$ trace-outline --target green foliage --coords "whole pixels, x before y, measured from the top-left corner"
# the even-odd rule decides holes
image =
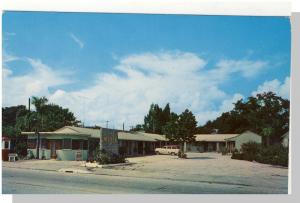
[[[125,157],[123,155],[119,155],[108,152],[104,150],[99,150],[99,148],[96,150],[95,159],[99,164],[110,164],[125,163],[126,161]]]
[[[178,154],[178,158],[181,158],[186,159],[187,158],[187,154],[186,154],[181,151],[179,151]]]
[[[30,149],[28,152],[27,158],[28,156],[28,159],[34,159],[35,158],[33,153]]]
[[[261,145],[257,143],[253,142],[247,142],[249,143],[244,143],[242,146],[241,151],[243,155],[243,159],[250,161],[256,160],[255,159],[259,153],[261,148]]]
[[[172,112],[170,116],[170,120],[163,126],[163,134],[167,135],[167,138],[171,141],[176,141],[179,136],[179,124],[178,126],[179,116],[177,114]]]
[[[126,153],[127,148],[124,146],[120,146],[119,149],[119,154],[122,156],[124,156]]]
[[[5,136],[12,137],[20,133],[19,130],[11,126],[3,126],[2,129],[2,134]]]
[[[288,148],[286,148],[279,144],[277,144],[269,146],[262,146],[261,144],[248,142],[242,145],[242,148],[240,152],[237,152],[237,151],[233,153],[231,158],[234,159],[244,160],[251,161],[255,161],[261,163],[270,164],[275,165],[288,166]]]
[[[22,156],[26,156],[27,154],[27,144],[24,142],[17,142],[15,146],[15,151],[18,155],[18,156],[22,158],[21,156],[24,155]]]
[[[137,124],[136,127],[135,127],[129,130],[132,131],[143,131],[144,130],[143,125],[139,124]]]
[[[179,115],[171,111],[169,103],[166,105],[164,109],[160,108],[158,104],[151,104],[148,114],[144,117],[144,131],[150,133],[165,134],[170,141],[179,142],[190,142],[194,140],[194,135],[196,132],[197,122],[195,117],[192,112],[187,109]]]
[[[236,102],[233,110],[229,112],[224,113],[219,117],[213,121],[208,121],[205,125],[198,128],[197,131],[199,133],[211,133],[215,129],[219,129],[219,133],[241,133],[247,130],[254,132],[263,136],[264,144],[267,145],[274,143],[278,143],[281,137],[284,133],[288,131],[289,127],[289,107],[290,103],[289,100],[284,99],[278,96],[272,92],[267,92],[269,93],[258,94],[254,97],[250,97],[246,100],[240,100]]]
[[[79,121],[77,121],[73,113],[68,110],[70,109],[63,108],[57,105],[53,104],[47,104],[48,100],[45,96],[40,98],[36,97],[32,97],[32,103],[35,107],[36,111],[28,111],[25,106],[21,106],[2,108],[3,118],[2,117],[3,125],[3,132],[9,136],[14,136],[19,135],[21,131],[36,131],[34,130],[43,131],[51,131],[56,130],[67,125],[76,126],[78,125]]]
[[[184,112],[183,111],[179,117],[178,126],[178,136],[176,140],[174,141],[191,142],[195,140],[194,136],[196,132],[197,122],[195,117],[192,112],[187,109]]]

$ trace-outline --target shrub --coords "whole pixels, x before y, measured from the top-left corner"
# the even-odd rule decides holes
[[[25,156],[26,158],[27,154],[27,147],[26,143],[22,142],[17,142],[15,146],[15,151],[18,155],[18,156],[22,158],[23,157]]]
[[[259,154],[261,146],[260,144],[253,142],[250,142],[243,144],[241,150],[242,155],[244,160],[252,161],[255,160],[256,156]]]
[[[278,144],[270,146],[263,146],[260,144],[250,142],[242,145],[241,152],[235,152],[233,153],[231,158],[234,159],[245,160],[252,161],[256,161],[260,163],[270,164],[275,165],[288,166],[288,148],[284,147],[280,144]]]
[[[34,159],[35,158],[33,153],[30,149],[28,152],[27,158],[28,156],[28,159]]]
[[[119,149],[119,154],[123,156],[126,154],[126,150],[127,151],[125,146],[120,146]]]
[[[230,158],[234,159],[243,160],[243,154],[238,152],[234,152],[233,154],[232,152],[232,157]]]
[[[126,161],[124,156],[115,154],[113,153],[108,152],[104,150],[98,150],[98,152],[96,154],[95,160],[100,164],[112,164],[121,163],[125,163],[125,161]]]
[[[178,158],[182,158],[186,159],[187,158],[187,154],[186,154],[181,151],[179,151],[178,154]]]

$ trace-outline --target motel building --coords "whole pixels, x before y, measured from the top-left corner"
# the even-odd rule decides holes
[[[133,156],[141,156],[155,154],[155,148],[162,147],[172,143],[163,135],[140,132],[133,132],[123,131],[105,128],[86,128],[80,127],[66,126],[64,127],[52,132],[41,132],[37,133],[33,132],[22,132],[22,135],[27,135],[27,157],[36,158],[39,153],[39,159],[75,160],[88,160],[93,159],[95,150],[99,147],[108,151],[128,157]],[[252,142],[261,143],[262,141],[261,136],[249,131],[239,134],[199,134],[195,135],[195,142],[191,143],[187,143],[187,152],[220,152],[225,148],[232,153],[235,149],[240,150],[243,143]]]
[[[261,136],[257,134],[250,131],[246,131],[240,134],[196,134],[195,137],[195,142],[187,145],[187,151],[194,152],[220,152],[225,148],[228,152],[232,153],[235,149],[240,151],[242,144],[249,142],[254,142],[259,143],[263,142]]]
[[[102,146],[102,149],[118,154],[122,154],[126,156],[135,156],[153,154],[156,147],[160,147],[168,144],[167,139],[162,135],[139,132],[130,132],[111,129],[103,128],[96,129],[70,126],[66,126],[64,127],[52,132],[39,132],[38,134],[34,132],[22,132],[22,135],[27,135],[27,147],[28,145],[27,156],[36,158],[39,153],[39,159],[75,160],[86,160],[93,158],[95,150],[98,146]]]

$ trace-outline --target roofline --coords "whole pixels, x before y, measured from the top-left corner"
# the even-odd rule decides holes
[[[53,132],[37,132],[41,135],[52,135],[50,134],[55,135],[75,135],[90,136],[88,137],[92,136],[90,134],[80,133],[69,133]],[[36,135],[36,133],[34,132],[21,132],[22,135]]]
[[[260,135],[249,130],[247,130],[233,137],[225,139],[225,141],[230,140],[230,139],[238,137],[243,134],[247,132],[249,132],[257,135],[260,136]]]

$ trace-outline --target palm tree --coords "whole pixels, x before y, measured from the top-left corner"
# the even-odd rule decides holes
[[[41,120],[41,131],[43,128],[43,117],[44,109],[43,107],[47,104],[48,100],[47,98],[43,96],[44,97],[37,97],[33,96],[32,98],[32,102],[31,103],[35,106],[37,114],[38,120]]]

